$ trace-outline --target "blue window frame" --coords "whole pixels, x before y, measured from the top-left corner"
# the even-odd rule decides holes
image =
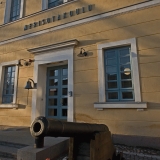
[[[10,17],[10,21],[14,21],[18,19],[19,19],[20,15],[20,12],[21,0],[12,0],[11,7]]]
[[[48,0],[48,8],[52,8],[60,5],[63,4],[63,0]]]
[[[5,66],[4,78],[3,93],[2,99],[2,103],[12,103],[13,101],[14,89],[15,73],[15,66],[7,66],[6,68]]]
[[[105,72],[105,76],[106,100],[109,101],[133,101],[134,99],[134,92],[132,80],[131,58],[130,53],[130,48],[128,45],[127,47],[123,47],[115,48],[104,50],[104,56]]]
[[[74,0],[48,0],[48,8],[52,8],[60,5],[68,2],[72,1]]]

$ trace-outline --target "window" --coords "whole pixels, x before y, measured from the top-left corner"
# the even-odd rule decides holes
[[[114,42],[98,44],[98,72],[99,94],[99,102],[94,102],[94,107],[101,110],[101,109],[106,108],[147,108],[147,103],[141,101],[140,85],[138,64],[137,51],[136,39],[135,38]]]
[[[118,48],[108,49],[104,50],[104,55],[105,73],[105,83],[106,93],[105,91],[106,97],[106,101],[126,101],[134,100],[134,92],[132,80],[131,62],[130,59],[131,59],[130,54],[130,47],[120,47]]]
[[[6,62],[0,64],[0,108],[16,108],[19,106],[16,103],[17,86],[18,74],[18,66],[15,64],[19,64],[18,63],[17,59],[16,61]]]
[[[21,6],[20,2],[21,4],[21,0],[12,0],[11,7],[10,17],[10,21],[14,21],[18,19],[19,19],[20,15],[20,4]]]
[[[20,18],[22,18],[23,14],[23,10],[24,0],[6,0],[5,12],[4,23],[6,23],[14,21]]]
[[[2,103],[12,103],[13,101],[14,89],[15,73],[15,66],[6,66],[5,69],[4,75],[3,88]]]
[[[48,8],[54,8],[52,7],[58,6],[62,4],[63,4],[63,0],[48,0]]]
[[[55,7],[63,4],[74,0],[42,0],[42,10],[43,10]]]

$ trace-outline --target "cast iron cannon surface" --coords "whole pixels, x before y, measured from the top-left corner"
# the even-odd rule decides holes
[[[44,143],[44,137],[48,136],[53,137],[68,137],[83,136],[87,136],[95,134],[95,133],[108,131],[109,133],[109,130],[107,126],[103,124],[94,124],[84,123],[66,122],[60,121],[58,120],[48,119],[44,117],[40,116],[35,119],[31,125],[30,130],[32,136],[35,137],[35,146],[36,148],[40,148],[43,147]]]

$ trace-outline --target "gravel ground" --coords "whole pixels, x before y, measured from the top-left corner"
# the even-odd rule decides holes
[[[136,147],[129,146],[119,145],[115,145],[116,151],[118,153],[123,153],[123,158],[126,160],[160,160],[160,150],[152,149],[152,148]],[[68,155],[65,154],[63,155],[58,159],[56,160],[68,160],[67,157]]]
[[[123,154],[123,158],[124,156],[125,160],[160,160],[160,150],[158,150],[150,148],[139,147],[135,147],[120,145],[115,145],[116,149],[116,151],[117,153],[122,152]]]

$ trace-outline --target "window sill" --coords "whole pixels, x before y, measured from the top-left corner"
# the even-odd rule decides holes
[[[94,103],[94,108],[96,108],[98,110],[102,110],[107,108],[110,109],[146,109],[147,107],[147,103],[145,102],[116,102],[118,103],[114,102],[103,102],[105,103],[101,102],[100,104],[100,102],[96,103],[98,102]]]
[[[17,109],[18,108],[18,104],[0,104],[0,109]]]

